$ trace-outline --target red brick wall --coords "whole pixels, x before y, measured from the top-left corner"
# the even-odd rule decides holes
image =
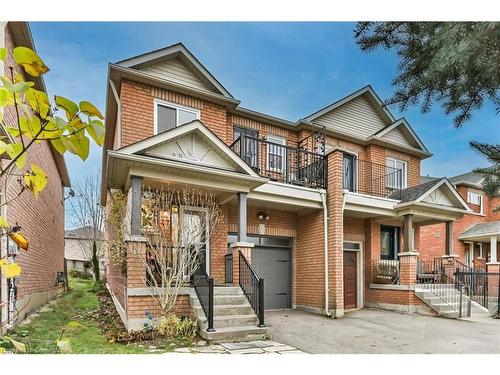
[[[146,320],[146,312],[152,313],[155,318],[161,317],[161,309],[158,303],[150,296],[130,296],[128,299],[128,307],[127,311],[128,315],[128,319],[142,319]],[[194,318],[194,314],[191,305],[189,295],[179,295],[176,302],[176,306],[174,307],[173,312],[181,316],[186,316]]]
[[[15,258],[22,268],[22,272],[18,286],[18,300],[32,293],[54,289],[57,272],[64,270],[64,225],[63,188],[60,175],[48,142],[43,142],[30,147],[27,157],[26,169],[33,163],[43,168],[48,177],[47,186],[37,199],[28,191],[7,205],[7,218],[10,223],[21,225],[23,233],[30,242],[28,252],[23,251]],[[18,195],[19,187],[17,177],[13,176],[9,183],[6,196],[8,201]],[[7,124],[16,125],[18,120],[12,108],[5,108],[4,113],[4,120]],[[15,47],[9,27],[7,27],[5,37],[5,47],[10,51]],[[12,55],[9,53],[4,67],[13,65]],[[13,173],[21,173],[18,169]],[[2,188],[5,181],[1,181]],[[24,78],[30,80],[29,76]]]

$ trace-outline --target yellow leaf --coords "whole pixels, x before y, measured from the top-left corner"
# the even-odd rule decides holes
[[[8,264],[3,264],[0,266],[2,273],[5,278],[13,278],[18,276],[21,272],[21,267],[16,263],[6,263]]]
[[[4,61],[6,57],[7,52],[6,48],[0,48],[0,60]]]
[[[19,232],[11,232],[9,235],[10,238],[15,242],[18,247],[22,249],[27,251],[29,246],[29,242],[23,234]]]
[[[72,101],[64,97],[55,95],[55,102],[58,107],[63,109],[66,113],[68,120],[72,119],[77,113],[78,113],[79,109],[78,105]]]
[[[78,327],[84,327],[83,325],[78,322],[74,321],[69,321],[71,322],[67,323],[67,327],[75,328]]]
[[[40,192],[43,191],[46,186],[47,182],[47,176],[43,170],[37,164],[31,164],[31,171],[24,175],[24,180],[29,190],[33,192],[34,196],[37,197]]]
[[[102,124],[102,122],[96,120],[92,120],[89,124],[86,129],[87,132],[94,140],[99,146],[102,146],[104,141],[105,134],[105,130]]]
[[[26,97],[30,106],[34,111],[34,112],[39,113],[41,118],[44,119],[46,118],[49,112],[50,108],[50,103],[47,95],[45,92],[31,88],[26,91]]]
[[[93,117],[97,117],[101,119],[104,119],[104,117],[98,109],[91,103],[87,101],[81,101],[79,104],[80,110],[81,112],[86,114],[89,116]]]
[[[67,150],[67,149],[64,144],[60,138],[56,138],[58,139],[53,139],[50,141],[52,145],[56,150],[58,152],[61,154],[64,154]]]
[[[5,348],[1,347],[0,348],[0,354],[4,354],[6,352]]]
[[[9,227],[9,225],[7,221],[4,217],[0,216],[0,228],[4,228]]]
[[[0,266],[2,266],[9,263],[7,261],[4,257],[3,259],[0,259]]]
[[[4,106],[14,105],[14,97],[12,93],[6,88],[4,87],[0,87],[0,107],[6,107]]]
[[[13,159],[17,157],[18,157],[16,161],[16,165],[19,169],[23,169],[26,163],[26,154],[23,150],[23,148],[22,144],[7,144],[6,147],[6,151],[10,158]]]
[[[89,139],[85,136],[80,134],[77,134],[65,137],[60,138],[68,151],[78,156],[85,161],[89,154],[90,144]]]
[[[38,55],[32,50],[28,48],[24,47],[16,47],[13,51],[14,58],[17,64],[22,66],[27,73],[35,77],[36,77],[49,71],[49,69],[44,63]]]

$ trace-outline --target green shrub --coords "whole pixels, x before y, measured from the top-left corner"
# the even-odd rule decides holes
[[[68,272],[69,276],[75,278],[79,278],[89,280],[93,278],[93,277],[91,274],[74,269],[70,269]]]
[[[197,326],[196,322],[188,317],[180,317],[174,314],[169,314],[161,318],[160,319],[157,325],[157,329],[159,334],[163,336],[170,338],[174,338],[178,339],[185,338],[191,339],[195,337],[197,330]]]

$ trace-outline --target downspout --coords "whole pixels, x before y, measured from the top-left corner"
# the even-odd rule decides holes
[[[331,317],[329,310],[329,285],[328,262],[328,213],[326,199],[326,191],[321,191],[320,194],[323,208],[324,240],[324,288],[325,310],[325,316]]]
[[[111,79],[109,79],[109,83],[114,97],[117,104],[117,114],[116,125],[118,133],[118,139],[117,148],[121,148],[122,144],[122,138],[121,117],[121,102],[114,83]]]

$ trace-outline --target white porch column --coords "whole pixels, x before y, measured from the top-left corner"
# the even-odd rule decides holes
[[[240,242],[247,242],[247,193],[241,192],[238,195],[238,211],[237,228],[238,226],[237,241]]]
[[[496,263],[498,262],[497,251],[497,245],[498,237],[496,236],[491,236],[490,239],[490,263]]]
[[[446,224],[446,234],[445,253],[448,257],[449,256],[453,255],[453,221],[447,221]]]

